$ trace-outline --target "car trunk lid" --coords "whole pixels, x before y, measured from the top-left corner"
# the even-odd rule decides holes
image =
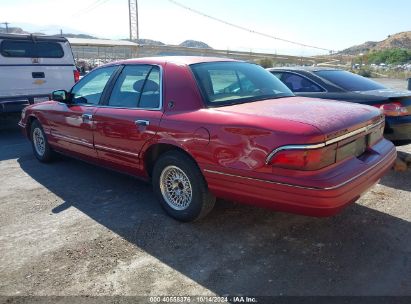
[[[315,142],[307,142],[302,145],[290,142],[283,146],[276,147],[266,160],[267,165],[275,160],[275,165],[285,168],[297,167],[301,170],[316,170],[351,157],[363,158],[367,150],[383,137],[384,118],[379,110],[373,107],[350,103],[308,98],[293,97],[262,101],[222,107],[218,110],[233,112],[265,118],[270,117],[274,119],[287,120],[312,126],[323,134],[323,140]],[[277,164],[280,158],[285,164]]]
[[[286,97],[288,98],[273,99],[222,107],[217,110],[246,114],[254,116],[267,117],[282,119],[310,125],[316,128],[324,134],[326,140],[348,133],[354,130],[375,122],[381,119],[381,111],[372,107],[352,103],[319,99],[300,97]]]
[[[400,91],[389,89],[384,89],[382,90],[378,90],[359,92],[355,93],[366,95],[371,95],[376,97],[376,102],[372,105],[379,107],[384,104],[388,104],[392,103],[397,104],[402,107],[406,110],[405,115],[411,115],[411,91]],[[391,116],[390,114],[386,116]]]

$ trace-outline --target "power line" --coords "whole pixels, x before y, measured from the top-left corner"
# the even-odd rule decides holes
[[[109,1],[111,0],[97,0],[95,1],[85,8],[80,10],[80,11],[74,14],[73,16],[79,16],[83,15],[92,11]]]
[[[320,47],[294,41],[278,37],[268,34],[257,31],[226,21],[199,11],[191,8],[176,1],[172,0],[167,0],[170,2],[180,7],[200,15],[202,16],[213,20],[230,26],[250,33],[277,40],[281,41],[300,46],[316,49],[331,52],[333,52],[333,50]]]

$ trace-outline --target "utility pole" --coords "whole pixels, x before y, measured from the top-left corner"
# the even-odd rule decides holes
[[[9,33],[8,25],[11,24],[7,22],[3,22],[3,23],[0,24],[5,24],[6,29],[6,33]]]
[[[128,0],[129,8],[129,30],[130,40],[138,40],[139,38],[138,18],[138,7],[137,0]]]

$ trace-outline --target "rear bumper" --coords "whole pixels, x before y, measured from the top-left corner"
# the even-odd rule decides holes
[[[281,183],[271,180],[265,180],[207,169],[203,170],[210,189],[213,194],[220,197],[262,207],[266,207],[281,211],[320,217],[333,215],[338,213],[347,205],[354,202],[371,187],[391,168],[396,156],[395,147],[388,140],[382,140],[378,145],[379,151],[376,151],[371,160],[359,170],[354,159],[352,163],[345,163],[332,169],[339,171],[324,175],[330,178],[328,186],[315,187],[315,183],[319,176],[311,176],[314,186],[302,186],[298,184],[289,184]]]
[[[37,98],[49,98],[49,95],[41,94],[43,95],[28,95],[24,96],[8,97],[0,97],[0,115],[2,114],[6,114],[17,113],[21,112],[23,108],[29,105],[34,103],[36,97]]]
[[[386,117],[386,126],[384,136],[386,138],[393,141],[407,140],[411,140],[411,114],[410,116],[394,117]]]

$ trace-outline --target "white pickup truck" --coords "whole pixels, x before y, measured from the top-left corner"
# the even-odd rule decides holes
[[[26,105],[48,100],[52,91],[62,89],[69,90],[79,78],[79,73],[76,69],[72,52],[70,45],[66,38],[60,37],[44,36],[1,34],[0,35],[0,115],[20,112]]]

